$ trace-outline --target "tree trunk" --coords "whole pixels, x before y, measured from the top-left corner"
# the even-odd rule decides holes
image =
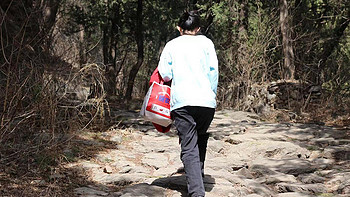
[[[248,44],[248,1],[246,0],[241,0],[239,1],[240,7],[238,25],[238,39],[239,47],[237,53],[237,70],[241,73],[241,77],[240,80],[242,83],[242,87],[238,92],[237,97],[234,99],[238,100],[241,98],[246,98],[246,97],[249,93],[251,82],[251,77],[252,65],[248,63],[249,55]],[[241,106],[238,106],[242,111]]]
[[[80,24],[80,29],[81,29],[79,33],[79,63],[81,68],[82,66],[82,65],[86,64],[87,60],[86,54],[85,37],[85,31],[83,26],[81,25]]]
[[[288,7],[287,0],[280,0],[280,25],[282,36],[282,42],[284,58],[284,62],[283,79],[294,79],[295,71],[294,58],[294,54],[291,39],[291,33],[288,21]]]
[[[239,32],[244,34],[248,34],[248,11],[249,13],[248,6],[248,1],[246,0],[240,0],[239,3],[240,3],[239,20]]]
[[[115,88],[116,83],[115,68],[115,62],[113,62],[113,59],[110,53],[110,40],[111,34],[107,25],[104,25],[102,29],[103,33],[102,43],[103,53],[103,58],[104,64],[106,67],[105,76],[106,80],[105,84],[105,88],[107,95],[107,96],[111,96],[115,95],[116,91],[116,86]]]
[[[45,2],[44,9],[43,8],[44,14],[43,13],[45,25],[45,30],[50,29],[52,28],[56,21],[56,18],[59,6],[61,2],[61,0],[50,0]]]
[[[139,70],[143,63],[144,51],[143,41],[143,37],[142,18],[142,10],[143,6],[142,4],[142,0],[138,0],[137,15],[137,23],[135,35],[136,40],[137,44],[138,53],[137,62],[131,69],[128,80],[126,93],[125,98],[126,100],[130,100],[132,98],[132,94],[134,83],[134,81]]]
[[[115,3],[113,7],[109,10],[107,12],[113,15],[113,16],[109,19],[107,24],[103,26],[103,53],[104,63],[106,67],[105,77],[106,79],[105,85],[105,89],[107,93],[107,96],[115,96],[116,94],[116,78],[120,68],[117,68],[117,55],[118,57],[117,49],[117,45],[119,28],[118,28],[120,21],[120,15],[119,4]]]

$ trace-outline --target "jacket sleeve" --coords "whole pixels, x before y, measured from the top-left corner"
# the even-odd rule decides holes
[[[217,93],[218,79],[219,72],[218,69],[218,61],[214,45],[215,44],[211,43],[212,44],[208,51],[208,53],[209,61],[208,59],[210,69],[209,72],[208,76],[210,81],[211,87],[211,88],[215,94]]]
[[[170,51],[167,49],[169,48],[168,45],[166,45],[163,50],[161,55],[160,58],[158,65],[158,69],[161,76],[165,82],[172,80],[173,74],[172,75],[172,70],[173,60]]]

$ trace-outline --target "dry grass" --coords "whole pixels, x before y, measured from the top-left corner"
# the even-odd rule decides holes
[[[77,134],[86,129],[98,128],[103,129],[104,117],[109,113],[109,109],[102,86],[103,80],[103,74],[98,66],[94,64],[89,64],[79,70],[68,69],[60,75],[50,72],[44,72],[41,79],[32,72],[26,78],[34,78],[33,87],[37,85],[41,87],[37,95],[37,100],[25,103],[26,98],[32,98],[30,91],[21,89],[8,93],[5,97],[10,98],[11,102],[7,102],[2,118],[0,145],[0,196],[74,196],[73,189],[82,185],[90,184],[83,172],[78,169],[67,169],[63,166],[80,158],[92,157],[96,152],[115,145],[109,142],[104,147],[84,145],[87,140],[77,139]],[[72,95],[69,88],[73,89],[93,81],[97,90],[93,98],[80,100]],[[21,87],[30,85],[28,80],[22,82]],[[13,72],[13,76],[19,74]]]
[[[265,121],[274,122],[288,122],[307,123],[311,123],[329,126],[335,127],[339,129],[350,129],[350,99],[345,97],[339,97],[336,99],[330,97],[326,95],[323,95],[322,99],[315,103],[311,103],[301,112],[295,112],[291,110],[284,109],[280,109],[272,110],[271,113],[262,115],[262,117]],[[339,102],[340,99],[343,102]]]
[[[325,99],[324,98],[322,103],[315,105],[313,105],[309,106],[308,111],[310,115],[307,121],[314,122],[323,122],[325,125],[337,127],[337,128],[350,129],[350,99],[345,97],[346,98],[342,98],[340,97],[336,99],[333,98]],[[341,102],[338,101],[341,100]]]

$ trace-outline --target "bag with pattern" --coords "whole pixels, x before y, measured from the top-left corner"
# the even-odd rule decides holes
[[[168,127],[172,122],[170,115],[170,96],[171,88],[167,85],[162,84],[155,81],[153,81],[144,99],[140,114],[146,120],[150,121],[163,127]],[[168,132],[166,131],[160,131],[163,132]]]

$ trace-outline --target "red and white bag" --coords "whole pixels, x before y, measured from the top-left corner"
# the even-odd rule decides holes
[[[158,83],[155,81],[153,81],[146,95],[141,109],[140,114],[144,119],[165,127],[169,126],[172,122],[170,115],[170,96],[171,88],[167,85],[162,84]]]

